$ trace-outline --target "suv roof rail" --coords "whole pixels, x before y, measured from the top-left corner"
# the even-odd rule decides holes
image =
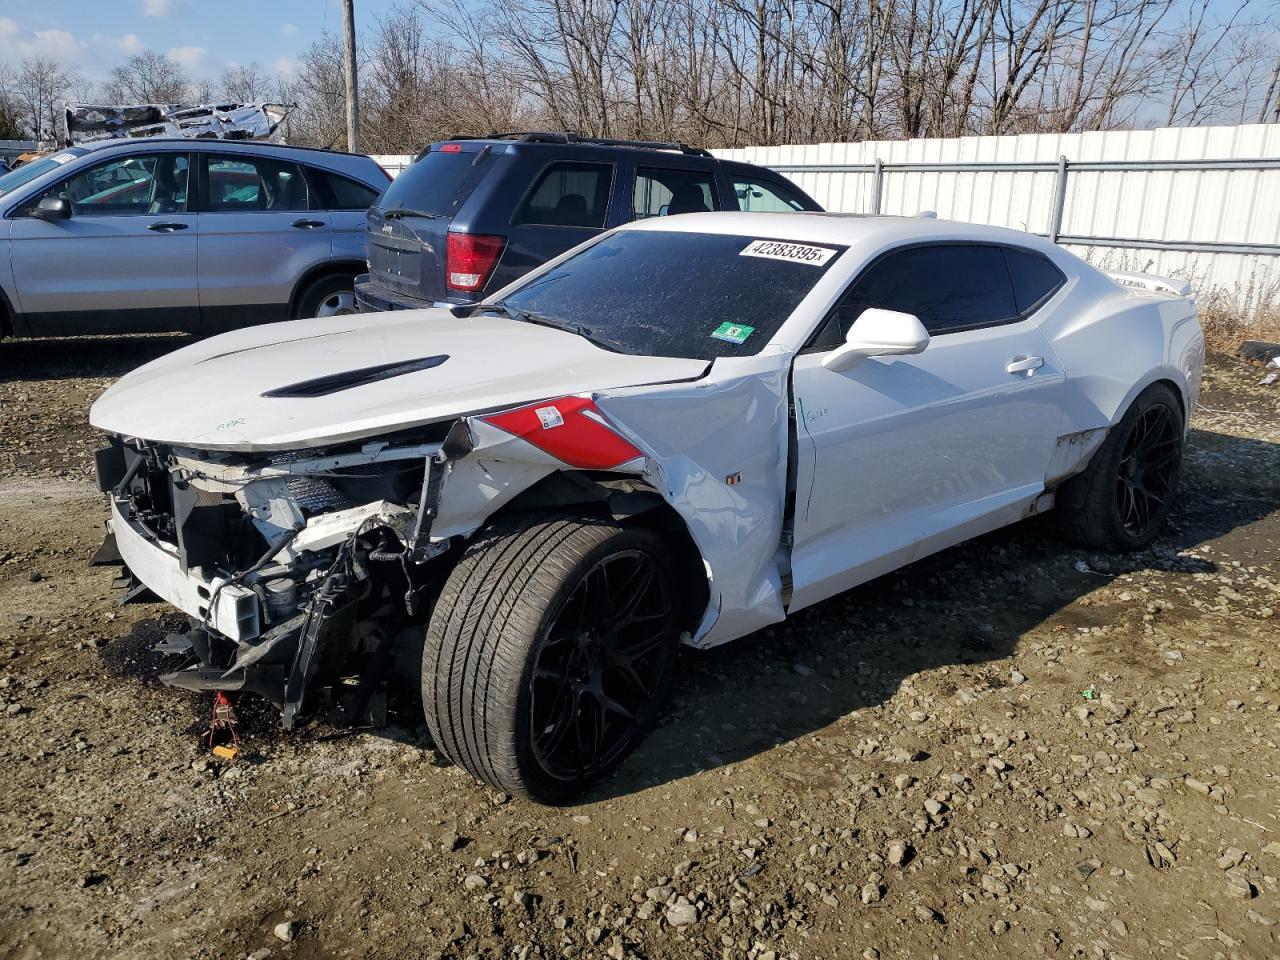
[[[477,139],[512,140],[517,141],[568,144],[583,144],[657,150],[670,150],[696,156],[713,157],[709,151],[676,141],[648,141],[590,137],[571,132],[539,131],[511,131],[507,132],[492,132],[482,137],[453,137],[454,140]]]

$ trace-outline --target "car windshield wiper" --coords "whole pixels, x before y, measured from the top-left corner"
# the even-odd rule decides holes
[[[618,341],[605,337],[585,325],[569,322],[562,322],[550,316],[514,307],[502,302],[483,306],[483,310],[504,314],[516,320],[554,328],[580,336],[597,346],[612,352],[625,352],[618,349],[622,344]]]
[[[383,211],[383,219],[398,219],[406,217],[413,217],[431,219],[439,219],[443,214],[429,212],[405,207],[401,207]]]

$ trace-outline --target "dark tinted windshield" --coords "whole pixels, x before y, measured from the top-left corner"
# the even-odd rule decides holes
[[[16,169],[0,177],[0,197],[48,172],[57,169],[64,164],[89,151],[82,149],[66,149],[52,155],[27,162]]]
[[[439,216],[453,217],[483,177],[494,159],[490,152],[444,152],[434,149],[401,173],[385,190],[378,205],[384,212],[402,209]]]
[[[556,326],[577,327],[598,344],[627,354],[705,359],[758,354],[846,247],[828,244],[803,244],[751,236],[638,230],[616,233],[536,278],[503,300],[508,309]]]

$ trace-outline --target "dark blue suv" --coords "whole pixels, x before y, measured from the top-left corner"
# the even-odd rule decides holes
[[[820,206],[788,179],[763,167],[717,159],[706,151],[681,144],[593,139],[562,133],[513,133],[445,141],[433,144],[389,186],[367,214],[368,275],[356,278],[356,300],[361,311],[418,308],[437,303],[475,303],[541,264],[602,231],[635,219],[714,210],[819,211]]]

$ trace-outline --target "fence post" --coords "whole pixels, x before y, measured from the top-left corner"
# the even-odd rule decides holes
[[[874,161],[874,175],[872,197],[872,214],[879,215],[881,211],[881,204],[883,173],[883,161],[878,158]]]
[[[1054,207],[1051,216],[1052,217],[1049,232],[1049,239],[1057,244],[1061,231],[1065,205],[1068,171],[1068,161],[1065,155],[1060,155],[1058,162]]]

